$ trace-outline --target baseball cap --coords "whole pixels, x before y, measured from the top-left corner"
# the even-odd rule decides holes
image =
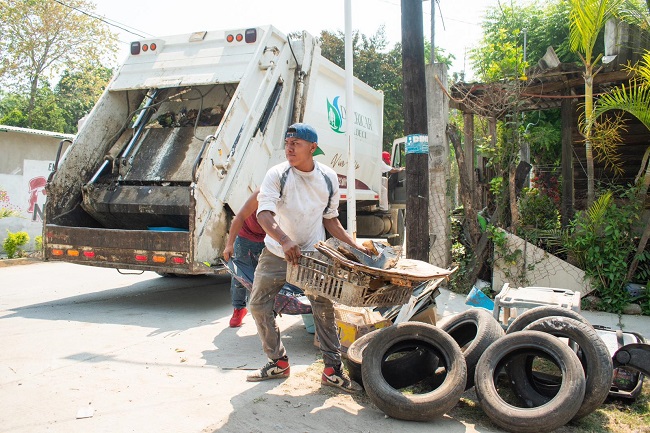
[[[285,139],[292,138],[297,138],[302,139],[311,143],[318,143],[318,136],[316,131],[311,125],[304,123],[296,123],[291,125],[290,125],[285,134]],[[313,153],[313,157],[314,156],[325,153],[318,146]]]

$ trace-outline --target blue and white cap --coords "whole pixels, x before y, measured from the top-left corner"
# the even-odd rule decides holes
[[[316,131],[311,125],[304,123],[296,123],[291,125],[290,125],[285,134],[285,139],[291,138],[295,138],[302,139],[311,143],[318,143],[318,136]],[[318,147],[318,145],[312,155],[314,156],[325,153]]]

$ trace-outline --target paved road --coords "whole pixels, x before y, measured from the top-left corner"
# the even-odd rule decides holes
[[[153,273],[122,275],[114,270],[61,263],[38,263],[0,268],[0,431],[16,433],[51,432],[159,432],[190,433],[224,431],[243,433],[250,431],[330,431],[334,421],[348,425],[347,431],[448,432],[494,432],[449,418],[429,423],[411,423],[388,419],[366,399],[354,397],[345,408],[332,405],[332,393],[317,391],[300,396],[287,395],[277,381],[258,383],[245,383],[246,369],[266,363],[252,319],[248,315],[243,327],[235,330],[227,327],[231,312],[228,277],[163,278]],[[311,335],[306,332],[299,316],[283,316],[280,320],[283,337],[292,357],[292,376],[305,371],[319,358]],[[277,408],[278,417],[254,420],[263,406]]]

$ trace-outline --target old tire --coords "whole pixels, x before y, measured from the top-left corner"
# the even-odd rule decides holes
[[[394,388],[399,389],[413,385],[433,375],[438,365],[438,359],[433,352],[423,347],[409,348],[402,352],[392,354],[390,358],[382,362],[382,374],[388,384]],[[377,335],[378,330],[375,330],[354,341],[350,346],[347,353],[347,357],[344,361],[351,379],[363,386],[363,380],[361,370],[361,366],[363,362],[363,352],[372,338]]]
[[[366,392],[374,404],[387,415],[397,419],[423,421],[442,416],[456,405],[465,388],[467,370],[464,357],[458,345],[448,334],[432,325],[418,322],[404,322],[381,330],[368,344],[364,352],[362,367],[362,375]],[[391,354],[409,347],[423,347],[433,352],[447,371],[445,381],[437,388],[422,394],[405,394],[389,385],[382,374],[382,361]]]
[[[608,395],[611,386],[613,373],[613,363],[607,347],[593,327],[568,317],[555,316],[537,320],[526,326],[525,330],[531,330],[543,332],[558,337],[567,338],[579,346],[578,356],[582,364],[586,380],[585,396],[579,409],[573,419],[577,420],[593,412],[604,402]],[[516,394],[526,402],[530,402],[535,406],[542,405],[549,401],[559,388],[559,378],[555,381],[548,377],[536,377],[536,373],[532,372],[532,359],[524,356],[515,359],[506,368]]]
[[[592,326],[582,315],[570,309],[557,306],[538,306],[525,311],[520,315],[514,319],[507,329],[506,334],[523,330],[528,325],[537,320],[553,316],[568,317],[579,321],[589,326]]]
[[[554,336],[538,331],[525,330],[504,336],[487,349],[480,358],[475,371],[475,390],[481,406],[493,423],[506,430],[518,433],[538,433],[544,431],[551,431],[565,424],[573,418],[580,408],[585,392],[585,376],[578,357],[569,347]],[[503,368],[512,358],[522,354],[538,354],[552,360],[562,372],[562,382],[557,394],[544,405],[532,408],[518,407],[508,403],[499,395],[495,382]]]
[[[495,319],[491,313],[484,309],[477,308],[473,308],[460,313],[446,319],[438,325],[440,329],[448,333],[458,344],[463,352],[467,367],[467,377],[466,390],[474,386],[474,375],[476,364],[482,354],[489,346],[500,338],[505,335],[504,331],[499,322]]]

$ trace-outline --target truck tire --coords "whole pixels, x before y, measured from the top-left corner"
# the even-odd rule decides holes
[[[448,334],[432,325],[418,322],[404,322],[382,329],[368,344],[364,352],[362,367],[362,375],[366,392],[374,404],[387,415],[396,419],[422,421],[442,416],[456,405],[465,388],[467,370],[464,358],[459,346]],[[422,394],[409,394],[403,393],[389,385],[381,373],[383,359],[405,347],[425,347],[434,352],[447,371],[446,380],[437,388]]]
[[[526,330],[509,334],[498,340],[484,352],[477,365],[475,375],[475,388],[479,403],[492,422],[507,431],[519,433],[535,433],[551,431],[569,422],[579,410],[585,394],[585,376],[578,357],[569,347],[554,336],[538,331]],[[562,372],[562,382],[557,394],[544,405],[532,408],[515,406],[505,401],[499,394],[495,381],[505,365],[514,357],[526,352],[542,355],[552,360]]]
[[[613,371],[613,363],[607,347],[593,327],[571,318],[554,316],[549,318],[539,319],[529,325],[524,329],[539,331],[558,337],[567,338],[579,346],[578,356],[583,367],[586,380],[586,388],[584,400],[573,420],[579,419],[593,412],[604,402],[608,395],[611,386]],[[537,378],[536,373],[532,371],[532,357],[521,356],[512,361],[506,368],[516,394],[525,401],[530,401],[536,406],[542,405],[549,401],[558,391],[561,378],[544,376]]]
[[[389,245],[394,246],[400,246],[404,244],[405,238],[405,209],[399,209],[397,213],[397,222],[396,220],[397,228],[397,236],[392,237],[388,239]]]
[[[574,319],[591,326],[587,320],[580,314],[572,310],[558,306],[548,305],[550,306],[543,306],[535,307],[525,311],[520,315],[514,319],[512,323],[508,327],[506,333],[507,334],[523,330],[526,326],[539,319],[551,317],[551,316],[568,317]]]
[[[499,322],[495,319],[491,313],[484,309],[478,308],[472,308],[463,312],[450,317],[441,322],[438,327],[449,334],[458,344],[463,352],[467,367],[467,376],[466,390],[474,386],[474,374],[477,362],[484,351],[492,344],[500,338],[505,335],[505,333]]]
[[[401,389],[415,384],[433,375],[437,369],[438,363],[438,359],[432,351],[422,347],[416,347],[406,350],[398,354],[392,354],[391,358],[382,362],[382,374],[389,385],[396,389]],[[354,341],[347,350],[347,357],[344,361],[351,379],[363,386],[363,380],[361,371],[363,360],[363,353],[371,339],[376,336],[379,330],[375,330]]]

